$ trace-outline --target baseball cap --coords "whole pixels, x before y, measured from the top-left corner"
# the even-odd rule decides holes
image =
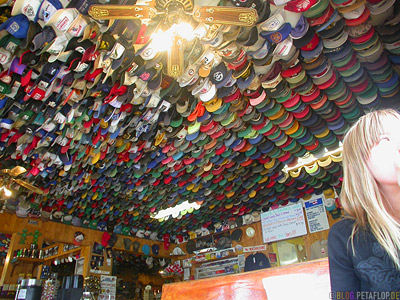
[[[36,17],[40,8],[42,1],[40,0],[16,0],[13,7],[11,15],[14,16],[21,14],[25,15],[30,21],[36,21]]]
[[[284,8],[289,11],[294,12],[305,12],[317,2],[316,0],[293,0],[295,1],[290,1],[287,3],[286,4]]]
[[[231,70],[228,71],[226,67],[224,62],[220,62],[216,67],[212,69],[209,76],[211,81],[218,89],[224,86],[228,81],[230,76],[231,76],[232,72]]]
[[[63,8],[63,6],[59,0],[44,0],[41,4],[40,8],[36,16],[36,17],[35,21],[39,21],[37,22],[39,23],[43,22],[44,25],[48,22],[54,13],[58,10]]]
[[[309,26],[309,25],[304,16],[302,14],[301,16],[297,23],[295,27],[291,29],[290,35],[293,39],[297,39],[301,38],[307,33]]]
[[[286,39],[289,35],[292,29],[290,23],[284,23],[280,28],[275,31],[264,31],[260,32],[260,35],[265,39],[266,39],[272,43],[278,44],[279,43]]]
[[[8,19],[7,21],[0,25],[0,32],[1,30],[5,30],[7,31],[16,38],[20,39],[24,39],[27,38],[27,34],[29,29],[29,22],[28,18],[24,15],[23,14],[19,14]]]

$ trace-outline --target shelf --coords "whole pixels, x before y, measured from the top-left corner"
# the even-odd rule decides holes
[[[44,261],[54,260],[53,259],[69,255],[70,254],[75,254],[73,253],[81,251],[81,247],[77,247],[77,248],[72,249],[61,253],[56,255],[54,255],[44,258]]]
[[[92,256],[95,256],[104,257],[104,254],[99,255],[101,254],[91,253]]]
[[[220,273],[212,275],[208,275],[203,277],[204,276],[199,276],[198,279],[211,278],[222,276],[235,274],[239,274],[238,273],[232,272],[230,273]]]
[[[143,256],[148,256],[144,254],[144,253],[136,251],[130,250],[126,250],[123,248],[117,248],[113,247],[112,250],[114,251],[118,251],[127,253],[132,254]],[[155,255],[151,253],[149,256],[156,258],[169,258],[172,256],[165,256]],[[178,255],[181,256],[187,256],[185,255]]]
[[[237,257],[237,255],[233,254],[230,255],[218,258],[207,260],[201,261],[197,261],[193,260],[192,263],[193,264],[197,264],[195,265],[202,264],[210,262],[218,261],[226,259],[233,258]]]
[[[45,260],[36,258],[20,257],[15,257],[9,262],[14,263],[20,262],[37,263],[43,263],[44,261]]]
[[[239,267],[238,263],[233,264],[235,265],[229,264],[218,266],[213,266],[205,267],[204,269],[200,268],[197,268],[198,272],[204,272],[210,270],[210,271],[214,269],[218,270],[219,269],[225,269],[225,267],[230,266],[238,265],[237,266]]]
[[[166,276],[160,276],[164,279],[179,278],[180,279],[184,276],[182,275],[168,275]]]
[[[32,264],[31,273],[32,275],[36,266],[37,267],[39,265],[44,263],[44,260],[42,259],[33,258],[21,257],[14,257],[14,258],[10,260],[10,262],[12,265],[11,276],[13,276],[16,265],[22,262],[25,263],[30,263]]]
[[[231,255],[229,256],[205,262],[198,267],[195,268],[195,277],[196,279],[216,277],[226,275],[241,273],[244,267],[243,254],[239,254],[241,255],[235,256]]]

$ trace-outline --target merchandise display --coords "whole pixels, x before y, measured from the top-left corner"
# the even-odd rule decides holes
[[[9,247],[10,242],[11,238],[11,235],[7,234],[0,234],[0,263],[3,264],[4,264]]]
[[[60,282],[56,279],[49,279],[45,281],[42,293],[41,300],[56,300],[59,287],[60,287]]]
[[[262,213],[300,201],[307,196],[321,195],[331,224],[342,216],[338,197],[342,183],[342,140],[350,126],[368,111],[388,107],[400,109],[400,0],[212,0],[213,7],[204,6],[206,1],[161,0],[149,1],[11,0],[0,5],[0,204],[14,218],[29,218],[29,225],[17,232],[21,240],[13,262],[27,262],[31,273],[40,264],[46,265],[42,299],[55,299],[56,286],[49,277],[51,264],[71,263],[71,274],[63,276],[61,297],[77,299],[94,296],[101,298],[104,283],[123,291],[125,282],[132,290],[145,287],[146,299],[153,299],[162,283],[139,282],[139,276],[187,279],[211,277],[284,265],[284,255],[263,240]],[[66,245],[55,243],[42,251],[37,245],[47,221],[57,222]],[[326,257],[329,252],[322,233],[300,249],[302,262],[311,253],[311,259]],[[30,249],[26,237],[35,239]],[[321,222],[316,212],[312,222]]]

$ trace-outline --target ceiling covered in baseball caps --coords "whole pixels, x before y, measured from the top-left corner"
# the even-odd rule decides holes
[[[342,172],[340,151],[326,156],[325,151],[335,151],[349,126],[368,110],[380,107],[393,107],[399,104],[399,15],[392,0],[334,0],[279,0],[270,3],[263,0],[233,0],[220,5],[255,8],[258,16],[257,25],[250,27],[200,25],[208,34],[184,43],[184,72],[178,78],[168,77],[166,56],[152,47],[150,36],[156,27],[154,23],[142,24],[138,20],[96,21],[88,16],[88,8],[96,1],[17,0],[13,7],[1,6],[2,18],[0,46],[2,72],[0,76],[0,113],[2,169],[20,165],[28,170],[21,177],[44,190],[44,195],[30,194],[21,187],[19,195],[8,199],[5,207],[23,218],[29,214],[78,226],[113,230],[118,233],[143,235],[143,231],[161,234],[194,230],[232,219],[241,224],[243,216],[297,201],[305,195],[340,186]],[[189,208],[171,218],[153,219],[158,211],[186,202],[197,204],[200,208]],[[299,159],[311,155],[320,158],[304,166],[285,171],[286,166],[295,167]]]

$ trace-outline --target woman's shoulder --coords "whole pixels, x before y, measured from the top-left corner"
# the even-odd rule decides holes
[[[355,225],[356,221],[353,219],[348,218],[344,218],[333,225],[329,231],[328,240],[336,242],[340,240],[346,243],[350,240],[349,239],[353,234],[353,229]],[[371,242],[376,240],[373,235],[368,228],[357,227],[354,233],[354,241],[356,245],[360,242],[367,243]]]
[[[346,240],[351,236],[352,232],[355,222],[354,220],[348,218],[344,218],[333,225],[329,231],[328,241],[334,239],[341,239]]]
[[[343,219],[337,222],[331,227],[330,232],[333,231],[338,231],[344,233],[342,232],[352,231],[353,228],[355,223],[355,220],[348,218],[343,218]]]

